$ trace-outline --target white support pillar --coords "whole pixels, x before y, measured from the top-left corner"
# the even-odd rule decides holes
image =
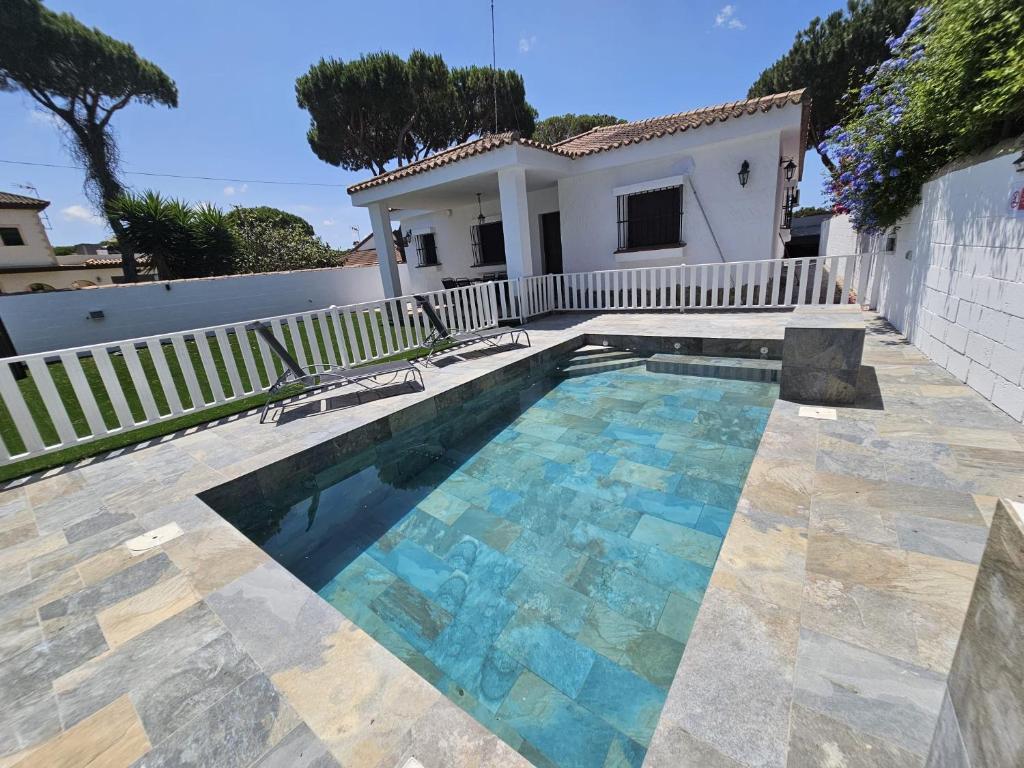
[[[389,210],[386,203],[373,203],[368,206],[376,251],[377,251],[382,285],[385,298],[400,296],[402,289],[395,254],[394,239]]]
[[[534,269],[531,246],[530,229],[525,169],[512,167],[499,169],[498,174],[500,205],[504,238],[507,272],[510,279],[533,275]]]

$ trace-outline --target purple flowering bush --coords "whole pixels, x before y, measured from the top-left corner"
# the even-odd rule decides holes
[[[926,58],[924,39],[929,13],[929,8],[921,8],[915,13],[903,34],[886,40],[891,56],[877,66],[867,69],[868,80],[853,97],[857,102],[846,125],[830,127],[820,148],[836,162],[839,174],[826,184],[826,194],[837,211],[849,213],[855,228],[861,231],[878,231],[894,223],[919,199],[921,173],[929,166],[929,151],[923,147],[908,115],[911,85]]]
[[[826,194],[836,211],[849,213],[856,229],[875,233],[891,226],[905,216],[920,199],[921,186],[950,161],[985,149],[1015,136],[1019,145],[1024,139],[1024,4],[1021,0],[934,0],[934,6],[918,8],[901,36],[888,38],[889,58],[866,71],[868,79],[860,89],[848,95],[853,107],[844,123],[828,130],[819,148],[835,162],[838,172],[826,185]]]

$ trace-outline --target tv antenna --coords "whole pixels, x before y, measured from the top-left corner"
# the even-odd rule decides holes
[[[497,88],[496,48],[495,43],[495,27],[494,0],[491,0],[490,5],[491,14],[492,48],[492,79],[493,93],[494,115],[494,132],[498,134],[498,111]]]
[[[26,183],[14,184],[15,187],[31,192],[32,196],[39,199],[39,193],[36,187],[28,182],[24,182]],[[39,217],[44,223],[44,228],[47,230],[51,230],[52,226],[45,209],[38,212]]]

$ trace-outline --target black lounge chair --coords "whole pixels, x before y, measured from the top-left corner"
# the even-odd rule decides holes
[[[421,295],[415,295],[414,298],[434,329],[420,346],[428,350],[424,361],[429,362],[435,355],[452,351],[458,348],[478,343],[484,343],[494,347],[500,346],[496,340],[501,337],[508,336],[511,343],[519,344],[521,338],[525,337],[527,347],[531,345],[527,331],[515,328],[496,328],[478,331],[453,331],[448,328],[428,298]]]
[[[284,387],[297,383],[303,385],[302,394],[313,392],[335,386],[354,384],[368,391],[393,384],[404,373],[403,382],[417,381],[422,389],[424,384],[421,372],[408,360],[402,360],[348,369],[326,365],[313,366],[308,370],[303,369],[276,337],[265,323],[256,320],[246,326],[247,330],[255,331],[280,360],[284,367],[284,371],[267,392],[267,400],[261,413],[260,423],[264,422],[275,394]],[[380,381],[385,377],[390,377],[385,381]]]

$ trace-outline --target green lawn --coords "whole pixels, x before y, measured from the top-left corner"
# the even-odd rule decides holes
[[[217,419],[263,405],[266,395],[258,394],[65,449],[0,467],[0,481],[56,466]],[[228,333],[228,344],[245,392],[251,384],[244,361],[241,344],[249,345],[259,378],[264,385],[277,378],[282,369],[278,360],[272,359],[276,370],[266,371],[253,331],[243,338]],[[83,437],[89,434],[88,424],[63,364],[58,362],[47,367],[77,435]],[[32,376],[17,381],[29,410],[45,444],[58,443],[58,435]],[[118,420],[94,359],[79,358],[83,371],[107,428],[117,428]],[[338,340],[331,322],[323,330],[317,322],[308,328],[299,320],[298,336],[308,362],[312,363],[312,344],[316,344],[323,361],[327,363],[326,343],[338,348]],[[137,422],[145,417],[143,407],[123,356],[111,354],[111,361],[133,417]],[[160,415],[171,414],[149,348],[139,348],[137,353]],[[173,347],[166,343],[161,348],[182,406],[191,407],[192,399]],[[362,358],[367,352],[377,354],[376,343],[364,326],[351,333],[343,328],[342,341],[351,358],[355,349]],[[6,405],[0,400],[0,435],[12,456],[25,450]],[[376,323],[382,338],[386,333],[392,350],[398,347],[397,339],[414,341],[412,328],[393,325],[378,314],[363,316]],[[204,370],[198,347],[193,340],[186,344],[204,401],[211,402],[213,397],[209,378]],[[230,396],[233,391],[222,351],[214,338],[210,336],[209,344],[218,380],[226,396]],[[389,356],[385,359],[414,359],[426,353],[416,349]],[[297,340],[283,323],[288,350],[295,356]],[[278,398],[284,398],[296,392],[292,389],[281,392]]]

